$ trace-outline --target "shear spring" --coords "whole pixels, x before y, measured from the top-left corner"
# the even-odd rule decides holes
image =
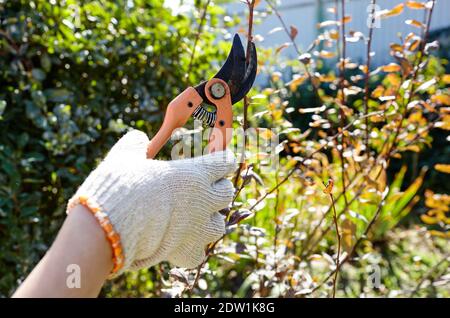
[[[202,121],[205,124],[211,127],[214,127],[217,115],[216,112],[211,112],[206,109],[201,105],[196,108],[196,109],[193,113],[193,117],[197,119]]]

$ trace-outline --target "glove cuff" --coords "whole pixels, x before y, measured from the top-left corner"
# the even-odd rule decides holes
[[[108,278],[112,278],[118,275],[120,270],[124,268],[124,260],[125,260],[120,236],[118,232],[116,231],[107,214],[103,210],[101,206],[92,198],[86,196],[80,195],[76,195],[70,199],[68,203],[66,213],[68,214],[74,207],[78,205],[82,205],[88,209],[93,215],[96,219],[102,229],[105,233],[105,235],[110,245],[112,250],[113,260],[113,268]]]

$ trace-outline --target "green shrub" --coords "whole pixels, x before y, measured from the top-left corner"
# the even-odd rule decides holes
[[[128,1],[66,1],[28,0],[0,1],[0,138],[0,282],[0,295],[7,296],[33,267],[49,246],[63,219],[66,201],[99,160],[123,132],[131,127],[140,129],[151,134],[158,128],[166,106],[170,100],[186,87],[187,80],[194,83],[211,75],[215,71],[210,61],[221,60],[225,51],[220,45],[212,45],[214,37],[211,33],[203,33],[197,44],[197,55],[192,66],[189,79],[184,80],[190,63],[198,21],[185,15],[174,15],[157,0],[133,1],[133,6],[127,5]],[[211,7],[207,23],[213,26],[219,22],[216,16],[220,8]]]

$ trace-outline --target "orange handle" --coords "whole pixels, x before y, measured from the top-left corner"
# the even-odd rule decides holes
[[[212,101],[215,105],[217,114],[215,124],[213,128],[209,137],[208,150],[209,154],[210,153],[217,151],[225,150],[232,137],[232,124],[233,116],[231,106],[232,108],[231,96],[229,88],[227,84],[223,80],[216,78],[212,78],[206,85],[205,89],[205,93],[210,101]],[[211,86],[218,83],[221,84],[225,90],[225,95],[219,99],[215,99],[212,95],[210,90]]]
[[[147,159],[153,159],[169,139],[174,130],[185,125],[189,118],[198,106],[203,102],[202,98],[193,87],[189,87],[168,104],[162,126],[150,142],[147,148]],[[227,146],[232,137],[232,122],[231,97],[228,85],[222,79],[213,78],[205,85],[205,93],[210,101],[215,104],[217,111],[216,121],[209,137],[208,152],[210,153],[226,149]],[[211,94],[210,90],[211,86],[219,82],[225,90],[224,96],[218,99],[214,98]]]
[[[147,159],[153,159],[169,139],[173,131],[177,128],[184,126],[184,125],[197,107],[201,104],[203,100],[202,98],[193,87],[189,87],[173,100],[168,105],[163,123],[160,129],[150,142],[147,149]]]

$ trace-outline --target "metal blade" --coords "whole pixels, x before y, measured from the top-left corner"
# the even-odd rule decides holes
[[[254,43],[252,42],[249,50],[250,56],[249,63],[246,62],[245,52],[240,37],[236,34],[233,39],[232,47],[224,64],[214,78],[219,78],[227,82],[231,92],[232,104],[234,104],[243,98],[251,88],[256,77],[257,61],[256,49]],[[204,102],[211,105],[213,104],[207,97],[204,91],[207,82],[205,81],[194,87],[202,98]]]
[[[251,88],[253,84],[256,77],[257,67],[257,57],[256,48],[253,42],[250,42],[250,51],[249,49],[250,56],[248,65],[246,65],[246,69],[245,76],[239,84],[239,89],[236,93],[232,94],[232,104],[234,104],[242,99],[248,92]]]

